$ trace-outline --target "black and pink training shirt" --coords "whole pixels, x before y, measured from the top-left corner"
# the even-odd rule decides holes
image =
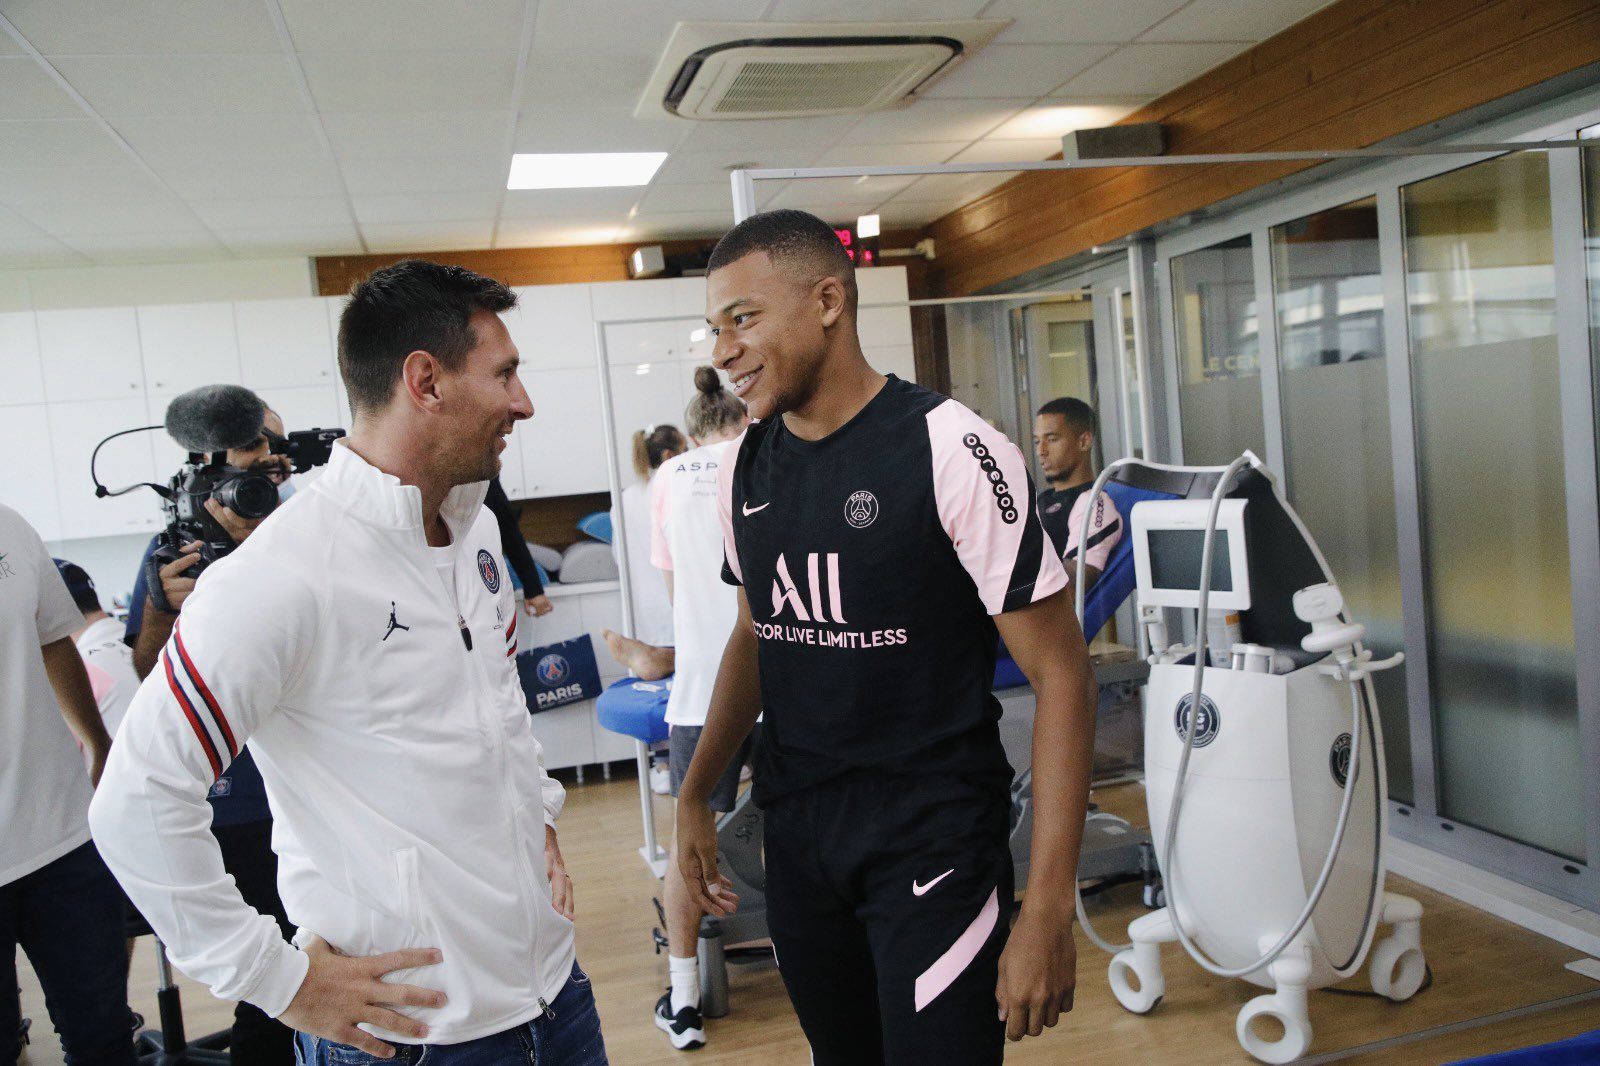
[[[850,421],[820,441],[805,441],[788,432],[781,417],[750,425],[718,479],[726,554],[724,580],[745,586],[757,637],[765,727],[754,780],[758,805],[857,769],[906,775],[951,774],[1008,784],[1011,773],[998,734],[999,704],[991,692],[996,644],[993,616],[1022,607],[1063,589],[1067,576],[1035,513],[1034,492],[1021,452],[1000,432],[955,400],[891,376],[879,393]]]

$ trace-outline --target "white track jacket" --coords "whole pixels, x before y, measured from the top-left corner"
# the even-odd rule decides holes
[[[423,536],[420,492],[371,466],[340,441],[324,474],[280,507],[242,546],[205,570],[152,674],[131,703],[89,814],[96,844],[130,897],[165,943],[175,965],[223,998],[248,1000],[275,1017],[288,1006],[308,970],[307,957],[239,896],[209,830],[208,789],[247,740],[264,779],[273,815],[280,892],[301,944],[313,933],[344,954],[364,956],[410,947],[439,948],[443,963],[387,978],[443,991],[449,1002],[441,1009],[399,1008],[430,1026],[430,1043],[457,1043],[500,1032],[538,1016],[568,981],[574,960],[573,925],[552,907],[543,850],[546,823],[553,824],[565,798],[561,785],[546,775],[515,665],[517,615],[493,517],[482,506],[486,483],[457,487],[441,509],[452,536],[453,565],[444,567]]]

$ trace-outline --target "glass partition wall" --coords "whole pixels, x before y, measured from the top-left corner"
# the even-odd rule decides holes
[[[1224,464],[1247,446],[1268,460],[1326,555],[1376,656],[1406,652],[1405,666],[1377,677],[1393,812],[1390,831],[1598,911],[1600,879],[1592,866],[1600,830],[1600,634],[1576,622],[1600,612],[1596,556],[1596,358],[1600,342],[1600,147],[1584,149],[1580,180],[1575,149],[1510,153],[1469,162],[1440,159],[1393,162],[1165,237],[1155,246],[1171,415],[1158,433],[1156,456],[1196,464]],[[1570,139],[1574,129],[1551,129],[1540,136]],[[1587,275],[1587,290],[1563,280]]]

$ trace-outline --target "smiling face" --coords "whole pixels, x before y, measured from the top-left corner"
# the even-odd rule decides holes
[[[516,422],[533,416],[533,405],[517,372],[521,357],[502,320],[493,311],[474,311],[470,323],[476,342],[456,370],[442,369],[439,385],[438,425],[439,459],[450,485],[487,480],[499,474],[502,454]]]
[[[727,375],[736,396],[743,400],[752,419],[766,420],[804,405],[817,389],[828,344],[828,330],[843,314],[843,287],[838,278],[807,279],[796,268],[777,264],[765,251],[756,251],[713,271],[708,278],[707,320],[716,338],[712,363]]]

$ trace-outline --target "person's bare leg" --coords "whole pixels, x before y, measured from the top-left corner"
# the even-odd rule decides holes
[[[654,646],[622,635],[608,629],[602,629],[602,635],[612,656],[640,679],[650,681],[662,679],[672,674],[675,669],[675,649]]]

